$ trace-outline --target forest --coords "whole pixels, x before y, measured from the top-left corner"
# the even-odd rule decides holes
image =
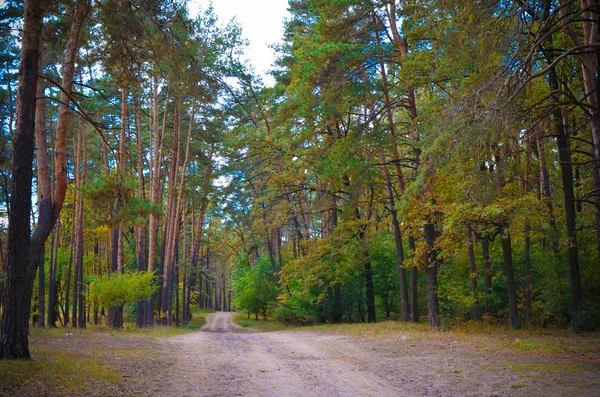
[[[600,177],[599,2],[592,0],[289,0],[290,14],[268,85],[243,56],[248,44],[238,23],[218,20],[211,7],[192,17],[184,0],[5,0],[0,13],[0,232],[1,358],[29,358],[28,331],[29,327],[88,327],[102,323],[118,329],[130,323],[139,328],[183,325],[191,320],[193,307],[242,312],[253,318],[274,318],[287,325],[374,322],[382,320],[426,323],[435,328],[470,322],[487,322],[512,327],[555,327],[591,332],[600,329]]]

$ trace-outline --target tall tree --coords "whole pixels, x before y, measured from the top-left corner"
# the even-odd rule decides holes
[[[36,267],[31,264],[31,246],[30,223],[32,184],[32,170],[35,136],[35,116],[36,106],[35,99],[39,59],[39,54],[43,12],[41,0],[26,0],[24,6],[24,17],[19,70],[19,91],[17,99],[17,120],[13,154],[13,166],[11,190],[11,210],[9,214],[7,273],[3,303],[2,321],[0,333],[0,359],[29,359],[28,330],[31,298]]]

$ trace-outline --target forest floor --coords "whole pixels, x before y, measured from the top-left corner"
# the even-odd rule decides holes
[[[33,362],[0,363],[0,395],[23,396],[85,395],[94,396],[428,396],[600,396],[600,339],[598,335],[575,335],[559,332],[509,331],[495,327],[471,326],[453,331],[431,331],[424,325],[413,325],[391,322],[298,328],[271,332],[257,332],[233,323],[233,313],[210,314],[202,330],[174,336],[163,335],[158,331],[138,335],[126,332],[92,331],[35,331],[31,338]]]

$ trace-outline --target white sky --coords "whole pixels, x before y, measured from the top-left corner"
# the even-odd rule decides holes
[[[274,83],[271,77],[265,76],[275,59],[274,51],[268,47],[272,43],[280,43],[283,33],[283,19],[289,15],[287,9],[288,5],[287,0],[189,0],[190,15],[195,18],[199,9],[206,10],[211,2],[215,12],[222,24],[226,24],[230,19],[234,17],[243,30],[243,35],[250,41],[250,47],[247,55],[248,59],[254,66],[259,74],[263,75],[265,84],[270,86]]]

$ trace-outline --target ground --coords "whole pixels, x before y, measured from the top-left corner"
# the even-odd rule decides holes
[[[600,342],[597,335],[563,337],[559,336],[534,336],[521,332],[492,333],[440,332],[427,330],[425,326],[410,326],[391,322],[374,325],[359,324],[331,327],[315,327],[269,332],[254,332],[233,322],[233,313],[210,314],[202,330],[172,337],[151,337],[116,333],[87,331],[62,335],[38,333],[32,337],[32,345],[39,356],[33,363],[48,360],[60,361],[55,352],[75,355],[86,366],[98,365],[94,375],[88,373],[86,382],[73,382],[72,376],[87,376],[81,373],[70,375],[58,365],[53,375],[60,380],[25,378],[19,383],[12,378],[6,383],[0,366],[0,395],[17,395],[166,396],[600,396]],[[106,376],[98,376],[105,368]]]

